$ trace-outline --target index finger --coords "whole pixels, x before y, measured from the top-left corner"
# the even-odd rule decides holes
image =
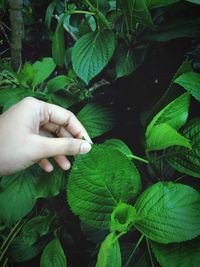
[[[83,125],[81,123],[77,118],[72,112],[61,107],[53,104],[45,103],[46,107],[49,117],[49,121],[53,123],[57,124],[64,127],[76,138],[83,138],[87,141],[91,143],[92,143],[92,141]]]

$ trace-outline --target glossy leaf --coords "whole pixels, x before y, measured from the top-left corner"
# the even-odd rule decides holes
[[[135,223],[135,227],[140,231],[148,238],[155,241],[163,244],[187,241],[200,235],[200,194],[192,188],[186,185],[168,182],[162,183],[160,182],[153,185],[143,192],[135,204],[138,218]]]
[[[200,74],[198,73],[192,72],[188,72],[181,75],[177,78],[176,78],[174,82],[179,84],[180,85],[194,97],[200,102]]]
[[[171,148],[166,151],[166,158],[169,163],[172,167],[180,172],[199,178],[200,178],[200,125],[200,118],[196,118],[188,123],[181,132],[184,137],[189,139],[191,143],[192,149],[192,150],[181,148],[183,147],[175,147]]]
[[[80,217],[83,222],[97,228],[105,229],[110,227],[111,214],[116,206],[121,202],[127,203],[137,195],[141,187],[140,176],[136,168],[125,155],[109,147],[102,145],[93,145],[92,151],[85,155],[81,155],[77,157],[71,171],[68,182],[67,189],[68,202],[73,212]]]
[[[112,148],[117,150],[121,152],[121,153],[125,155],[129,158],[132,159],[133,154],[131,150],[128,147],[122,140],[118,139],[108,139],[104,142],[104,146],[105,145],[112,147]]]
[[[188,267],[188,266],[192,267],[196,267],[199,265],[200,253],[200,240],[198,237],[197,239],[181,243],[169,244],[164,244],[166,245],[155,243],[156,242],[151,242],[151,246],[154,254],[162,267],[167,267],[171,266],[176,267]]]
[[[95,267],[121,267],[121,254],[118,240],[116,235],[115,232],[113,232],[109,234],[102,243],[99,251],[97,261]]]
[[[72,53],[72,61],[73,67],[78,76],[88,85],[89,81],[102,71],[104,67],[108,64],[114,52],[115,48],[115,38],[113,32],[106,30],[102,31],[97,31],[88,33],[83,36],[78,40],[73,48]]]
[[[180,146],[185,147],[191,149],[190,141],[179,133],[169,125],[166,123],[162,123],[158,125],[155,125],[151,130],[146,142],[146,147],[147,151],[149,151],[160,150],[165,149],[171,146]]]
[[[56,238],[55,238],[48,243],[43,252],[41,256],[40,263],[40,267],[53,267],[57,266],[62,267],[67,267],[67,262],[66,257],[63,250],[59,240]]]
[[[93,138],[101,135],[110,130],[111,130],[114,125],[114,116],[112,111],[111,108],[105,107],[103,107],[97,104],[92,103],[88,103],[90,104],[85,105],[77,115],[77,117],[81,122],[84,126],[88,132],[91,138]]]

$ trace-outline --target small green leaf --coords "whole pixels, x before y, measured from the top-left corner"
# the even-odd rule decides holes
[[[114,124],[114,118],[113,113],[111,109],[107,107],[103,107],[97,104],[92,103],[88,103],[90,104],[85,105],[77,115],[77,117],[81,122],[84,126],[88,132],[91,138],[93,138],[99,136],[112,129],[112,128]]]
[[[153,185],[143,192],[137,201],[135,205],[137,212],[137,219],[134,226],[148,238],[155,241],[163,244],[187,241],[200,235],[200,194],[192,188],[186,185],[180,184],[175,184],[170,182],[162,183],[160,182]]]
[[[53,93],[58,91],[59,90],[63,89],[67,86],[72,83],[71,79],[68,77],[64,75],[61,75],[57,76],[48,81],[46,91],[48,93]]]
[[[181,0],[146,0],[146,3],[149,8],[154,8],[166,6],[179,2]]]
[[[198,237],[197,239],[181,243],[162,245],[164,244],[160,244],[153,242],[151,242],[151,246],[154,254],[162,267],[167,267],[171,266],[176,267],[186,267],[190,266],[191,267],[195,267],[199,266],[200,252],[200,240]]]
[[[200,1],[198,0],[187,0],[185,1],[189,2],[200,5]]]
[[[184,137],[190,140],[192,148],[192,150],[186,149],[182,147],[175,147],[169,148],[166,152],[166,158],[169,163],[172,167],[180,172],[190,175],[194,177],[200,178],[200,125],[200,118],[196,118],[185,125],[184,129],[181,132]]]
[[[56,29],[55,33],[53,37],[52,49],[52,53],[53,59],[56,65],[62,67],[64,65],[65,59],[65,46],[64,33],[63,22],[65,17],[61,18]]]
[[[94,145],[89,154],[77,156],[68,180],[67,191],[68,202],[73,212],[77,215],[79,215],[81,220],[85,223],[97,228],[105,229],[110,227],[111,214],[116,206],[121,202],[127,203],[137,195],[141,186],[140,176],[134,164],[132,164],[126,156],[116,150],[104,145]]]
[[[104,142],[104,146],[105,145],[109,146],[119,151],[123,154],[127,156],[128,158],[132,159],[133,154],[131,150],[128,147],[122,140],[118,139],[108,139]]]
[[[25,242],[28,246],[32,246],[33,244],[37,242],[40,237],[45,235],[48,233],[49,229],[49,217],[45,216],[36,216],[27,222],[24,226],[22,230],[22,236]]]
[[[48,58],[43,58],[42,61],[36,61],[32,66],[34,70],[35,74],[34,73],[34,78],[32,83],[33,87],[34,87],[42,83],[43,82],[51,75],[55,68],[56,67],[54,63],[52,58],[50,58],[46,57]]]
[[[108,64],[114,52],[115,48],[115,37],[113,32],[106,30],[102,31],[97,31],[88,33],[83,36],[78,40],[73,48],[72,53],[72,61],[73,67],[78,76],[87,84],[89,83],[92,78],[93,78],[102,71],[104,67]]]
[[[175,79],[174,83],[177,83],[181,86],[194,97],[200,102],[200,74],[193,72],[188,72],[179,76],[179,77]]]
[[[48,243],[43,252],[41,256],[40,263],[40,267],[53,267],[57,266],[62,267],[67,267],[67,262],[66,257],[63,250],[59,240],[56,238],[55,238]]]
[[[121,255],[119,243],[116,236],[115,232],[113,232],[109,234],[102,243],[99,251],[97,261],[95,267],[121,267]]]
[[[122,203],[120,202],[117,207],[115,207],[111,215],[111,225],[110,227],[111,231],[126,232],[128,231],[131,224],[135,221],[136,217],[136,209],[132,206],[125,203]]]
[[[190,141],[179,133],[174,129],[172,127],[165,123],[160,123],[162,124],[156,125],[152,128],[148,137],[146,141],[146,150],[149,151],[160,150],[165,149],[171,146],[180,146],[185,147],[191,149]]]
[[[16,222],[23,217],[29,213],[34,206],[36,202],[35,197],[35,184],[37,181],[37,177],[34,177],[30,170],[26,170],[16,174],[4,177],[1,181],[0,186],[1,190],[0,191],[0,220],[7,224],[12,224]]]

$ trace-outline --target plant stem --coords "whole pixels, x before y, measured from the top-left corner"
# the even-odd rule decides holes
[[[110,29],[110,24],[108,20],[106,18],[93,4],[88,0],[84,0],[85,3],[91,8],[92,12],[94,12],[99,18],[108,29]]]
[[[124,267],[128,267],[129,264],[135,252],[139,246],[142,241],[144,237],[144,235],[142,235],[137,242],[132,252],[127,261],[127,262]]]
[[[149,161],[142,158],[138,156],[132,155],[131,154],[130,158],[133,159],[140,161],[144,163],[149,164]]]
[[[77,37],[71,32],[67,26],[63,24],[63,26],[67,33],[69,33],[74,40],[77,41]],[[54,16],[59,23],[60,19],[58,15],[57,15]]]
[[[9,11],[10,15],[11,31],[11,61],[13,69],[16,71],[19,69],[22,63],[22,57],[21,52],[22,48],[23,28],[23,19],[22,14],[23,0],[9,0],[9,5],[10,7]]]
[[[184,174],[180,176],[173,181],[174,182],[176,182],[180,180],[185,177],[186,177],[186,174]]]
[[[148,240],[146,237],[146,241],[148,252],[150,257],[151,265],[153,267],[155,267],[155,265],[154,265],[151,251]]]

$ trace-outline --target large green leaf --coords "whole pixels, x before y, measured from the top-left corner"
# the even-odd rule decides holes
[[[146,3],[149,8],[154,8],[170,5],[178,2],[181,0],[146,0]]]
[[[78,76],[87,84],[88,84],[90,80],[100,73],[110,60],[114,52],[115,48],[115,38],[113,32],[106,30],[102,31],[97,31],[88,33],[83,36],[78,40],[73,48],[72,53],[72,61],[73,67]]]
[[[156,125],[152,128],[148,137],[146,141],[146,149],[147,151],[160,150],[165,149],[171,146],[182,146],[191,149],[191,146],[189,140],[183,136],[174,129],[169,125],[166,123],[162,123],[158,125]]]
[[[64,31],[63,24],[64,18],[65,17],[61,18],[56,29],[53,39],[52,48],[52,53],[53,59],[56,65],[62,67],[64,65],[65,59],[65,44],[64,35]]]
[[[169,182],[163,183],[159,182],[150,187],[146,190],[143,193],[136,202],[135,206],[138,218],[135,223],[135,227],[144,234],[147,238],[160,243],[171,243],[187,241],[200,235],[200,195],[197,191],[190,187],[182,184],[176,184]]]
[[[133,154],[131,150],[129,148],[123,141],[119,139],[114,139],[114,138],[112,139],[107,139],[104,143],[104,144],[113,148],[117,150],[118,150],[129,158],[132,159]]]
[[[109,228],[110,226],[111,214],[119,202],[129,202],[137,195],[141,187],[140,176],[136,168],[125,155],[107,146],[101,145],[93,145],[91,152],[86,155],[80,155],[76,159],[69,177],[67,189],[68,202],[72,210],[75,214],[80,216],[80,219],[85,223],[97,228]]]
[[[27,171],[20,172],[14,175],[3,177],[0,184],[0,220],[7,224],[12,224],[23,217],[29,213],[34,206],[36,201],[35,198],[35,184],[37,180],[37,177],[34,177],[30,170],[25,170]]]
[[[55,77],[54,78],[49,81],[48,80],[46,91],[48,93],[52,93],[56,92],[61,89],[63,89],[67,86],[72,83],[71,79],[68,77],[64,75],[60,75]]]
[[[119,243],[116,236],[115,232],[113,232],[109,234],[102,243],[99,251],[97,261],[95,267],[121,267],[121,255]]]
[[[200,118],[196,118],[188,123],[184,128],[182,131],[182,135],[186,138],[190,140],[192,148],[192,150],[181,148],[183,147],[177,147],[169,148],[166,152],[166,158],[170,165],[174,168],[180,172],[199,178],[200,178]]]
[[[183,87],[194,97],[200,102],[200,74],[198,73],[192,72],[188,72],[181,75],[177,78],[175,79],[174,83],[177,83]]]
[[[22,234],[21,234],[25,242],[28,246],[31,246],[37,242],[40,237],[45,235],[48,233],[49,229],[50,218],[46,216],[36,216],[27,222],[24,226],[22,230]]]
[[[166,123],[176,130],[179,130],[186,122],[188,115],[190,98],[188,93],[185,93],[177,98],[171,102],[166,106],[156,115],[148,126],[146,132],[146,138],[149,135],[152,128],[153,127],[162,123]]]
[[[112,129],[115,120],[114,119],[113,113],[111,109],[107,107],[103,107],[97,104],[92,103],[88,103],[90,104],[85,105],[77,115],[77,117],[81,122],[87,130],[91,138],[93,138],[99,136]]]
[[[55,266],[62,267],[67,267],[67,262],[66,257],[63,250],[59,240],[56,238],[55,238],[48,243],[43,252],[41,256],[40,263],[40,267],[57,267]]]
[[[171,244],[164,244],[166,245],[155,243],[156,242],[151,242],[151,246],[154,254],[162,267],[167,267],[171,266],[176,267],[195,267],[199,266],[200,252],[200,238],[193,240],[181,243]]]
[[[54,63],[52,58],[46,57],[48,58],[43,58],[42,61],[36,61],[32,66],[35,72],[33,81],[32,83],[33,87],[34,87],[42,83],[43,82],[51,75],[55,68],[56,67]]]
[[[198,0],[185,0],[188,2],[194,3],[195,4],[199,4],[200,6],[200,1]]]

